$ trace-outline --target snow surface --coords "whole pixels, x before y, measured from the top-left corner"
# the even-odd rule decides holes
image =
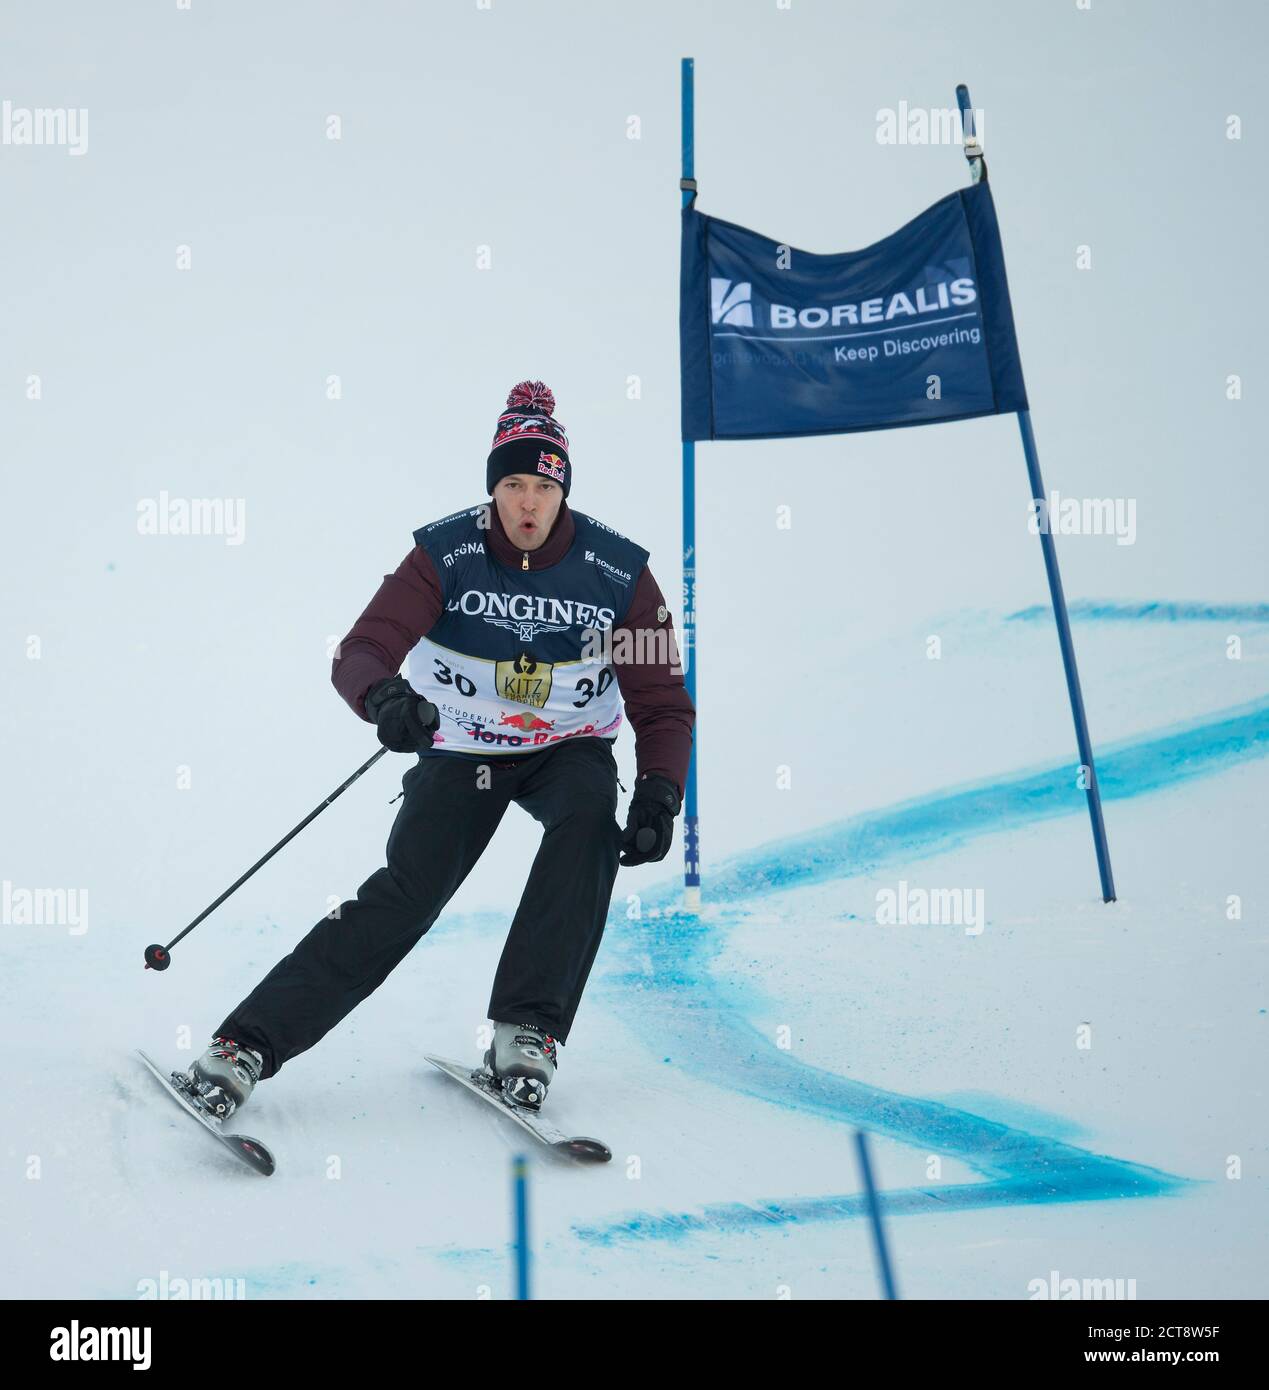
[[[1214,690],[1210,624],[1166,624],[1173,671],[1190,671],[1193,713],[1101,750],[1120,902],[1100,903],[1084,806],[1063,764],[1033,766],[766,842],[712,865],[701,918],[683,915],[670,877],[630,902],[618,892],[599,966],[549,1102],[556,1124],[608,1140],[615,1162],[589,1170],[533,1154],[531,1202],[539,1297],[874,1297],[876,1286],[851,1141],[856,1124],[874,1133],[874,1165],[894,1204],[889,1229],[902,1292],[910,1296],[1023,1298],[1030,1279],[1062,1276],[1135,1278],[1138,1296],[1262,1295],[1266,1199],[1264,926],[1251,907],[1263,901],[1269,698],[1198,714]],[[467,1056],[506,919],[497,913],[450,911],[378,993],[324,1041],[260,1087],[238,1123],[274,1147],[280,1168],[267,1182],[237,1168],[164,1099],[128,1051],[137,1042],[177,1064],[176,1030],[244,992],[296,933],[230,908],[158,978],[137,968],[144,931],[118,926],[77,936],[45,926],[44,951],[13,955],[4,988],[10,1032],[39,1066],[13,1072],[5,1099],[8,1160],[39,1153],[43,1170],[5,1210],[5,1236],[27,1245],[18,1295],[132,1296],[144,1277],[244,1279],[248,1297],[508,1295],[509,1158],[524,1146],[517,1131],[422,1063],[423,1050]],[[877,925],[875,892],[903,878],[915,887],[982,887],[987,911],[981,935],[957,925]],[[1146,703],[1158,630],[1144,621],[1092,619],[1078,634],[1091,656],[1114,621],[1122,667],[1100,680],[1107,707]],[[965,629],[973,660],[1010,648],[1022,674],[1054,639],[1051,624],[1002,620]],[[990,720],[966,708],[965,742],[991,743]],[[1269,656],[1269,634],[1248,629],[1251,670]],[[1243,919],[1226,919],[1229,892],[1243,895]],[[1229,1155],[1241,1156],[1242,1178],[1226,1177]],[[1056,812],[1035,785],[1058,787]]]
[[[405,758],[385,758],[183,943],[161,976],[140,966],[377,747],[328,686],[331,650],[424,523],[482,499],[487,446],[507,389],[528,375],[550,383],[571,438],[575,505],[640,541],[681,625],[677,366],[679,57],[696,55],[699,207],[814,252],[867,245],[966,180],[959,150],[877,144],[878,109],[949,104],[958,79],[988,112],[987,147],[1045,482],[1064,496],[1133,499],[1136,537],[1059,536],[1120,901],[1103,906],[1016,425],[1009,418],[855,436],[698,446],[699,742],[704,907],[680,912],[679,855],[619,875],[608,932],[548,1104],[558,1125],[607,1139],[615,1162],[587,1170],[531,1156],[534,1293],[542,1298],[876,1298],[878,1288],[852,1144],[868,1129],[902,1296],[1018,1299],[1049,1276],[1135,1279],[1137,1297],[1269,1295],[1266,1095],[1269,681],[1262,331],[1246,292],[1266,238],[1264,143],[1252,137],[1267,19],[1262,6],[1029,7],[1025,21],[989,3],[769,8],[733,25],[714,6],[544,7],[303,6],[155,8],[122,27],[105,6],[23,7],[6,39],[7,99],[89,108],[89,153],[5,146],[6,328],[0,342],[5,468],[1,880],[11,888],[85,892],[87,927],[0,922],[1,1100],[3,1296],[133,1298],[147,1278],[243,1280],[247,1298],[510,1297],[510,1165],[520,1134],[422,1061],[428,1051],[476,1060],[492,973],[539,835],[516,809],[438,924],[374,997],[256,1093],[238,1121],[277,1152],[270,1180],[239,1169],[160,1093],[131,1050],[185,1066],[223,1016],[308,928],[379,866]],[[138,505],[160,496],[246,500],[244,539],[138,533]],[[876,894],[911,887],[983,890],[985,927],[877,924]],[[532,45],[570,54],[568,81],[523,83]],[[533,146],[527,195],[508,150]],[[635,760],[626,731],[617,750],[627,787]],[[1249,139],[1225,139],[1228,113],[1243,114]],[[1203,251],[1201,293],[1181,269]]]

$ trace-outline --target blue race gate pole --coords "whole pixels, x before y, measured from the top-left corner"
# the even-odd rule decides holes
[[[515,1232],[516,1300],[529,1300],[529,1268],[530,1256],[528,1236],[527,1197],[527,1161],[522,1153],[514,1157],[512,1166],[513,1180],[513,1197]]]
[[[883,1292],[885,1300],[898,1300],[883,1227],[879,1200],[874,1183],[865,1132],[857,1129],[855,1135],[857,1150],[864,1186],[874,1245]]]
[[[685,440],[682,444],[683,622],[685,685],[694,707],[697,701],[696,669],[699,645],[696,627],[695,590],[695,441]],[[697,774],[700,719],[697,713],[684,798],[684,909],[697,912],[700,906],[699,831],[697,796]],[[694,175],[694,59],[685,57],[681,62],[681,208],[687,206],[697,195]]]
[[[1051,528],[1047,523],[1039,527],[1045,566],[1057,628],[1069,698],[1075,725],[1080,759],[1086,784],[1086,792],[1104,903],[1115,901],[1116,896],[1095,768],[1067,611]],[[1043,504],[1045,497],[1029,410],[1017,412],[1032,495],[1036,504]],[[1042,511],[1037,509],[1037,517],[1047,516],[1047,507]]]
[[[1044,561],[1060,645],[1069,699],[1075,724],[1082,776],[1086,781],[1086,793],[1104,903],[1114,902],[1116,896],[1090,736],[1088,731],[1072,636],[1051,528],[1047,523],[1039,527]],[[988,176],[982,149],[976,135],[974,115],[966,85],[961,84],[955,89],[961,116],[965,155],[970,165],[972,181],[976,183]],[[1033,501],[1037,504],[1037,517],[1048,517],[1044,490],[1029,410],[1022,410],[1018,416]]]

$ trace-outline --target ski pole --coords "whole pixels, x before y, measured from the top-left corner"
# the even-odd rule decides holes
[[[156,944],[149,945],[144,952],[146,967],[164,971],[169,967],[171,949],[230,896],[258,870],[388,751],[386,747],[379,750],[226,890],[173,939],[166,947]]]

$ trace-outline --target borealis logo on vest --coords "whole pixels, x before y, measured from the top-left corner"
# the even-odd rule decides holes
[[[631,574],[613,565],[597,555],[595,551],[587,549],[584,553],[584,557],[587,562],[593,563],[603,570],[621,584],[628,585],[632,578]]]
[[[760,326],[776,330],[834,328],[888,323],[896,319],[909,321],[953,308],[963,308],[976,302],[978,295],[974,279],[968,275],[948,278],[929,279],[909,292],[901,290],[853,302],[798,307],[772,302],[768,305],[768,322]],[[714,324],[739,328],[754,328],[752,282],[734,283],[726,278],[711,278],[712,320]]]
[[[481,618],[488,623],[513,631],[519,640],[529,643],[542,633],[565,632],[576,625],[582,628],[609,628],[615,620],[615,610],[573,600],[472,589],[468,589],[447,604],[447,610]]]

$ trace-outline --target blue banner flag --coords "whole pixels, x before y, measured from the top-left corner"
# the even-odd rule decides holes
[[[683,440],[773,438],[883,429],[1028,409],[994,204],[986,180],[941,199],[897,231],[864,250],[824,255],[799,251],[736,224],[697,212],[693,202],[682,210],[680,329],[682,432]]]

